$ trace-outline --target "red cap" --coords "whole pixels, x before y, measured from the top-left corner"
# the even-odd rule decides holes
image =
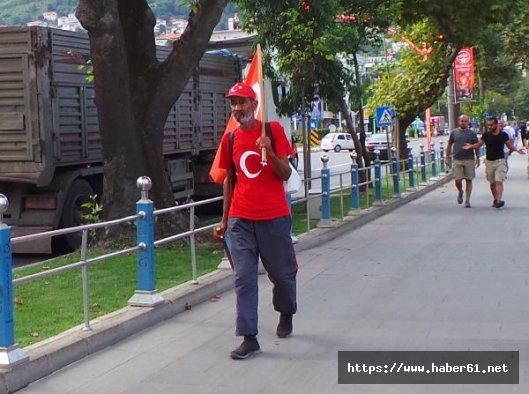
[[[251,98],[252,100],[256,100],[256,94],[252,87],[245,83],[239,82],[229,89],[228,93],[225,98],[236,97]]]

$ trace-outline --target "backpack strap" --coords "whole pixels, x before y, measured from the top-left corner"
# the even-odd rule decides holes
[[[231,160],[231,183],[233,189],[237,180],[235,162],[234,164],[233,157],[233,150],[235,133],[235,129],[234,131],[230,133],[228,143],[228,153]]]
[[[265,125],[265,130],[266,134],[269,138],[271,141],[271,146],[273,151],[275,152],[275,140],[272,131],[271,126],[269,122],[266,122]]]

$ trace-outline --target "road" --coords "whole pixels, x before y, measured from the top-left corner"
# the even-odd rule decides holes
[[[326,153],[322,151],[315,151],[311,153],[311,173],[313,178],[319,176],[323,165],[321,159],[322,156],[326,154],[329,158],[328,165],[331,170],[331,174],[336,174],[345,172],[350,168],[351,162],[350,152],[346,151],[337,152],[331,151]],[[420,152],[420,144],[426,145],[426,139],[424,138],[410,140],[410,144],[413,156],[418,156]],[[439,142],[443,141],[445,147],[448,139],[447,135],[443,136],[433,137],[436,149],[439,149]],[[298,170],[303,179],[304,178],[303,157],[302,152],[300,152]],[[339,176],[331,176],[331,187],[335,187],[339,186],[340,182]],[[311,190],[320,191],[320,184],[319,179],[315,181],[311,182]],[[346,174],[342,176],[342,185],[350,185],[350,175]],[[293,195],[293,199],[302,198],[304,194],[303,190]]]

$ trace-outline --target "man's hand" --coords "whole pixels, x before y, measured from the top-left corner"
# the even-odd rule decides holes
[[[224,233],[226,229],[226,223],[221,222],[219,225],[213,228],[213,236],[219,240],[223,240],[224,238]]]
[[[269,137],[267,136],[260,136],[256,141],[256,145],[262,148],[266,149],[268,157],[269,157],[274,154],[274,152],[271,145],[271,141]]]

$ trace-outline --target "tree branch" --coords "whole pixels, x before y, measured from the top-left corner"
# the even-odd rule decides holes
[[[193,67],[188,67],[188,75],[183,75],[179,74],[175,71],[185,69],[184,64],[198,64],[209,41],[213,30],[220,18],[225,7],[229,0],[201,0],[197,6],[196,12],[190,14],[187,27],[181,37],[175,44],[171,53],[168,57],[160,66],[159,71],[159,78],[156,82],[158,94],[154,99],[152,103],[153,108],[160,107],[160,104],[169,100],[174,102],[184,89],[187,81],[193,71]]]

